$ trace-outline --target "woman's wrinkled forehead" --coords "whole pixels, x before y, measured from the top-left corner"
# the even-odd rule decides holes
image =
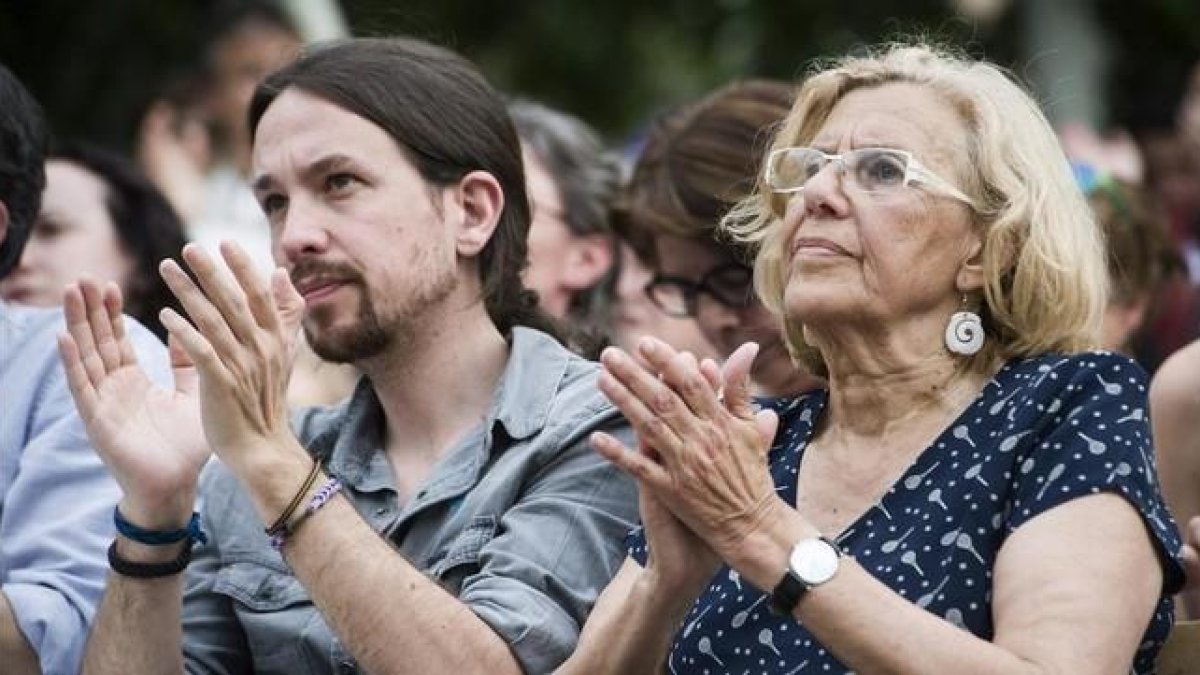
[[[967,126],[953,104],[942,94],[928,87],[913,83],[897,82],[876,86],[856,88],[846,93],[834,103],[828,115],[815,126],[812,138],[798,143],[815,147],[831,153],[862,147],[886,147],[907,150],[925,161],[957,166],[967,161]]]

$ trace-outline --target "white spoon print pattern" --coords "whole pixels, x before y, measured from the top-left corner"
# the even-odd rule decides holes
[[[935,463],[924,472],[920,474],[907,477],[903,482],[906,489],[913,490],[920,486],[924,479],[937,468],[941,461]]]

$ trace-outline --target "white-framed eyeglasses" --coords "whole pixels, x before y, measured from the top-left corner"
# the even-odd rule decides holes
[[[840,154],[829,154],[812,147],[787,147],[774,150],[768,156],[765,169],[765,181],[773,192],[784,194],[800,192],[810,180],[832,162],[837,162],[845,175],[864,191],[870,193],[884,193],[901,189],[916,181],[975,208],[974,201],[951,183],[926,168],[909,151],[887,148],[859,148]]]

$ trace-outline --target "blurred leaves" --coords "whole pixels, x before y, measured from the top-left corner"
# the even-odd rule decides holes
[[[797,79],[815,56],[835,56],[862,45],[914,34],[957,45],[1022,71],[1016,59],[1016,22],[1009,16],[994,25],[978,26],[954,16],[948,0],[911,0],[902,4],[881,0],[536,0],[506,3],[477,0],[344,0],[346,15],[356,34],[409,34],[447,44],[475,60],[498,87],[572,111],[599,127],[611,140],[620,140],[662,107],[690,99],[733,78],[756,76]],[[61,135],[84,135],[128,149],[141,111],[170,75],[197,60],[206,15],[217,0],[0,0],[0,59],[18,73],[44,103]],[[1112,29],[1117,97],[1112,103],[1118,120],[1162,117],[1138,107],[1164,108],[1187,66],[1200,57],[1200,3],[1195,0],[1096,0],[1104,24]]]

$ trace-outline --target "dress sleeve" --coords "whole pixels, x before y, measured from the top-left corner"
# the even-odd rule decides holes
[[[1165,592],[1174,593],[1184,581],[1179,554],[1181,543],[1180,536],[1162,497],[1157,474],[1148,417],[1147,376],[1141,368],[1126,357],[1109,353],[1089,353],[1066,358],[1042,369],[1029,404],[1042,412],[1033,425],[1039,440],[1030,445],[1027,454],[1017,459],[1014,469],[1011,508],[1005,524],[1010,533],[1039,514],[1075,498],[1106,491],[1120,494],[1138,511],[1157,546],[1163,563]]]

